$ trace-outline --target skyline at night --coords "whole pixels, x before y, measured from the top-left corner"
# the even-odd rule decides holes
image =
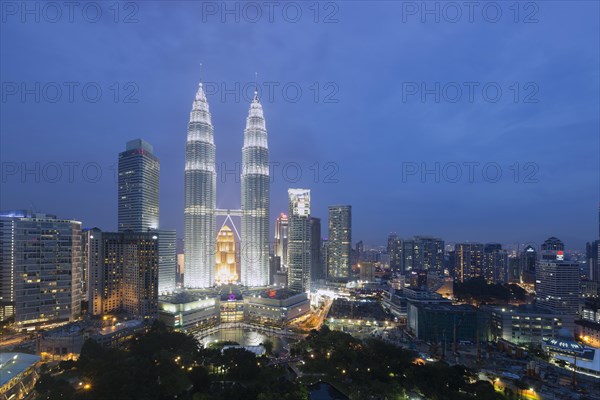
[[[6,22],[2,24],[2,103],[1,119],[2,209],[32,209],[83,222],[84,227],[117,230],[117,158],[126,142],[140,137],[152,144],[161,162],[160,228],[177,230],[177,237],[183,237],[183,180],[187,116],[199,79],[203,79],[211,109],[217,153],[217,209],[240,209],[240,147],[257,71],[261,102],[268,116],[271,178],[270,239],[273,235],[274,218],[287,208],[287,188],[300,187],[311,189],[311,214],[325,219],[329,204],[353,205],[353,240],[383,246],[390,231],[404,238],[419,234],[441,237],[447,242],[540,243],[549,236],[561,237],[568,249],[583,250],[586,242],[597,238],[597,213],[599,196],[598,85],[598,3],[579,8],[563,2],[540,3],[535,23],[515,22],[508,8],[495,24],[482,18],[454,23],[411,14],[401,5],[390,5],[387,11],[355,2],[339,4],[336,10],[321,8],[317,24],[308,9],[296,23],[275,14],[273,23],[253,23],[242,16],[239,22],[216,15],[199,4],[190,4],[187,12],[158,3],[141,3],[134,23],[114,22],[108,15],[95,24],[84,20],[29,23],[5,13]],[[372,30],[358,33],[354,27],[364,22]],[[63,90],[60,100],[53,102],[56,85]],[[102,95],[97,101],[93,94],[99,87]]]
[[[1,0],[0,13],[0,395],[11,400],[516,400],[600,400],[600,1],[442,1],[435,0],[191,1],[86,1]]]

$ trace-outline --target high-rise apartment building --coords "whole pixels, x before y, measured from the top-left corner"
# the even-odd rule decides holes
[[[459,243],[455,244],[454,257],[455,264],[454,269],[455,277],[458,281],[462,282],[471,278],[483,276],[484,267],[484,246],[479,243]]]
[[[0,212],[0,315],[3,319],[13,316],[18,327],[27,327],[74,321],[79,317],[81,309],[82,252],[81,222],[70,220],[62,220],[53,215],[23,211]]]
[[[402,241],[397,246],[400,250],[399,258],[403,261],[402,272],[421,271],[434,272],[439,274],[443,274],[444,264],[444,242],[442,239],[426,236],[415,236],[414,238]]]
[[[289,211],[288,252],[288,287],[293,290],[301,292],[305,292],[310,290],[311,276],[311,247],[310,210],[310,189],[288,189]]]
[[[352,237],[351,233],[352,221],[350,205],[335,205],[328,207],[328,228],[329,232],[328,243],[328,279],[332,280],[345,281],[350,280],[351,266],[350,262]]]
[[[98,229],[93,229],[86,232],[89,250],[87,263],[89,312],[93,315],[100,315],[123,312],[138,318],[151,318],[156,316],[158,309],[159,235],[154,231],[142,232],[103,232]]]
[[[119,154],[118,167],[118,231],[132,230],[138,232],[142,232],[148,229],[157,229],[159,224],[159,189],[160,163],[158,159],[153,153],[153,146],[141,139],[137,139],[127,142],[125,151]]]
[[[508,282],[509,277],[508,264],[509,261],[508,254],[499,243],[488,243],[484,245],[484,258],[483,275],[489,283],[503,283]]]
[[[402,240],[394,232],[388,236],[387,245],[387,251],[389,256],[389,260],[390,268],[393,273],[400,274],[402,273]]]

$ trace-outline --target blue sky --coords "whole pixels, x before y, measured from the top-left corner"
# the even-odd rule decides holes
[[[437,235],[449,241],[541,242],[550,235],[560,237],[569,248],[583,248],[585,242],[598,238],[599,166],[599,47],[599,3],[590,1],[576,2],[559,1],[519,3],[518,15],[513,2],[481,2],[469,21],[468,9],[462,7],[460,19],[445,3],[427,2],[432,11],[439,7],[439,23],[422,9],[421,2],[352,1],[329,3],[277,3],[270,22],[266,4],[258,1],[262,16],[254,23],[255,10],[235,1],[226,4],[233,13],[225,14],[222,2],[119,2],[118,15],[112,3],[94,3],[85,10],[73,9],[72,22],[65,7],[60,18],[42,3],[29,3],[35,14],[22,14],[21,2],[3,2],[0,38],[2,95],[0,117],[2,175],[1,209],[30,208],[84,221],[84,226],[116,230],[115,163],[127,140],[141,137],[152,143],[161,162],[161,227],[183,230],[183,174],[186,127],[200,74],[213,93],[208,95],[215,131],[218,164],[230,170],[240,161],[248,102],[236,87],[250,89],[256,72],[261,90],[273,87],[272,97],[261,91],[268,132],[273,173],[271,219],[287,208],[286,190],[290,187],[312,188],[313,214],[327,220],[327,205],[341,203],[353,205],[353,240],[382,244],[391,230],[404,237],[419,234]],[[218,178],[218,207],[239,208],[240,187],[233,174]],[[64,163],[77,162],[71,183]],[[440,176],[421,174],[423,168],[434,170],[438,165]],[[35,169],[38,162],[39,171],[23,176],[23,168]],[[296,167],[301,166],[303,176],[295,182]],[[60,166],[62,175],[56,178],[55,163]],[[103,95],[93,103],[98,87]],[[62,97],[52,103],[59,87]],[[94,23],[96,8],[103,13]],[[98,166],[103,175],[94,180]],[[69,85],[75,89],[69,100]]]

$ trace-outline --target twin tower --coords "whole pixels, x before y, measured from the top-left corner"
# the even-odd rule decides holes
[[[241,217],[241,256],[241,284],[252,287],[269,285],[269,221],[270,189],[268,140],[263,111],[256,91],[251,103],[244,133],[244,142],[242,151],[241,192],[241,210],[221,210],[216,208],[216,167],[214,133],[207,99],[201,82],[191,110],[186,143],[184,224],[185,256],[184,286],[188,288],[207,288],[215,285],[216,223],[216,215],[232,215]]]

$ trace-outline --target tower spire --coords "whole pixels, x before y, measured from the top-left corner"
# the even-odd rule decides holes
[[[259,102],[258,95],[258,85],[257,81],[258,77],[258,72],[255,72],[255,78],[254,82],[255,86],[253,102]]]

